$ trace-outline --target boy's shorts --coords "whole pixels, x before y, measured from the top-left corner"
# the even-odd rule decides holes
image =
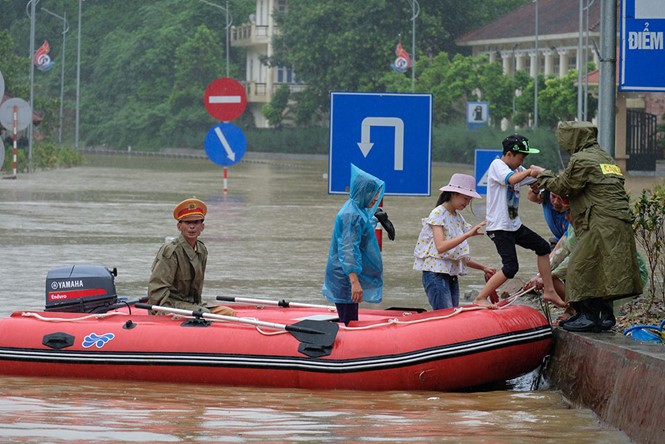
[[[519,268],[519,264],[515,245],[534,251],[539,256],[544,256],[550,254],[550,246],[547,241],[524,225],[521,225],[517,231],[507,231],[501,230],[487,231],[487,234],[494,243],[498,253],[501,257],[503,266],[502,270],[509,279],[513,278]]]

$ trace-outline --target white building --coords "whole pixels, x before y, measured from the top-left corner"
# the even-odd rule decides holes
[[[249,22],[232,28],[231,41],[231,46],[246,48],[247,52],[246,79],[241,82],[245,87],[247,95],[248,110],[252,113],[256,126],[260,128],[270,127],[262,112],[262,107],[270,102],[277,89],[283,85],[288,85],[292,92],[302,91],[304,85],[298,82],[292,69],[281,67],[271,67],[261,62],[261,58],[273,56],[272,40],[278,31],[273,15],[274,12],[286,12],[288,8],[288,0],[256,0],[256,12],[249,17]]]

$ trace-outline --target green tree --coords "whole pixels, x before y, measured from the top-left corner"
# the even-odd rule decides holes
[[[267,119],[270,125],[277,128],[281,127],[285,112],[289,103],[290,90],[287,85],[282,85],[277,90],[273,96],[271,102],[263,106],[262,112]]]
[[[269,62],[275,65],[294,66],[300,78],[304,79],[320,110],[327,109],[330,91],[384,91],[390,86],[401,88],[406,84],[398,80],[396,76],[387,77],[389,66],[395,57],[395,47],[400,35],[406,50],[410,51],[412,10],[409,2],[404,0],[367,0],[363,2],[352,0],[301,0],[289,3],[289,13],[277,16],[281,34],[275,41],[275,54]],[[416,35],[417,60],[416,73],[420,72],[420,63],[436,57],[446,48],[452,53],[461,51],[454,43],[455,38],[522,4],[528,0],[469,0],[465,2],[454,0],[419,0],[420,6]],[[421,85],[416,90],[426,92]]]

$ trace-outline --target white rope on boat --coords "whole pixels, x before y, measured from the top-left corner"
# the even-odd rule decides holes
[[[504,299],[505,303],[495,308],[480,306],[475,306],[455,307],[452,313],[439,316],[407,321],[401,320],[397,318],[393,318],[381,323],[366,326],[350,327],[344,325],[340,325],[340,329],[351,331],[367,330],[392,325],[405,325],[442,320],[450,318],[464,312],[495,309],[500,310],[504,309],[511,305],[520,297],[532,291],[535,287],[531,287],[526,289],[521,289],[516,291]],[[127,313],[119,312],[111,312],[96,314],[91,314],[75,318],[67,318],[45,317],[37,313],[31,312],[22,312],[20,316],[27,317],[32,317],[42,321],[51,322],[70,322],[83,321],[91,319],[101,319],[118,315],[127,316]],[[270,336],[289,333],[285,330],[270,332],[263,330],[260,326],[256,326],[256,330],[261,334],[266,336]],[[172,319],[190,319],[195,316],[173,315]],[[243,317],[242,319],[258,320],[257,318],[249,317]],[[210,319],[216,322],[229,322],[229,321]]]
[[[90,319],[102,319],[108,317],[117,315],[121,315],[126,316],[126,313],[118,312],[110,312],[106,313],[92,314],[76,318],[67,318],[45,317],[37,313],[31,312],[22,312],[20,316],[27,317],[32,317],[42,321],[51,322],[71,322],[82,321]]]
[[[404,321],[397,318],[394,318],[382,323],[367,326],[353,327],[349,327],[344,325],[340,325],[340,329],[349,330],[364,330],[396,324],[402,325],[415,324],[425,322],[435,321],[450,318],[464,312],[480,310],[502,310],[513,304],[519,297],[533,290],[536,287],[530,287],[530,288],[518,290],[504,299],[505,303],[498,307],[494,308],[479,306],[455,307],[452,313],[445,315],[408,321]]]

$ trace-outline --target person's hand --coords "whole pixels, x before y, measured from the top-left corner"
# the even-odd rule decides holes
[[[496,269],[487,267],[485,267],[484,266],[483,271],[485,275],[485,281],[487,281],[496,274]]]
[[[536,177],[545,170],[545,169],[539,166],[533,165],[531,165],[529,169],[531,170],[530,176],[531,175],[532,177]]]
[[[362,287],[359,282],[360,281],[354,280],[356,281],[352,281],[352,298],[353,302],[358,303],[362,302],[362,297],[363,291]]]
[[[220,315],[236,317],[236,313],[232,308],[220,305],[218,306],[211,307],[208,309],[212,312],[211,313]]]
[[[534,289],[538,291],[541,291],[544,287],[543,281],[541,276],[537,275],[532,278],[524,285],[523,290]]]
[[[484,235],[484,233],[479,231],[480,229],[486,225],[486,221],[482,221],[482,222],[471,228],[469,232],[468,231],[469,236],[475,236]]]

